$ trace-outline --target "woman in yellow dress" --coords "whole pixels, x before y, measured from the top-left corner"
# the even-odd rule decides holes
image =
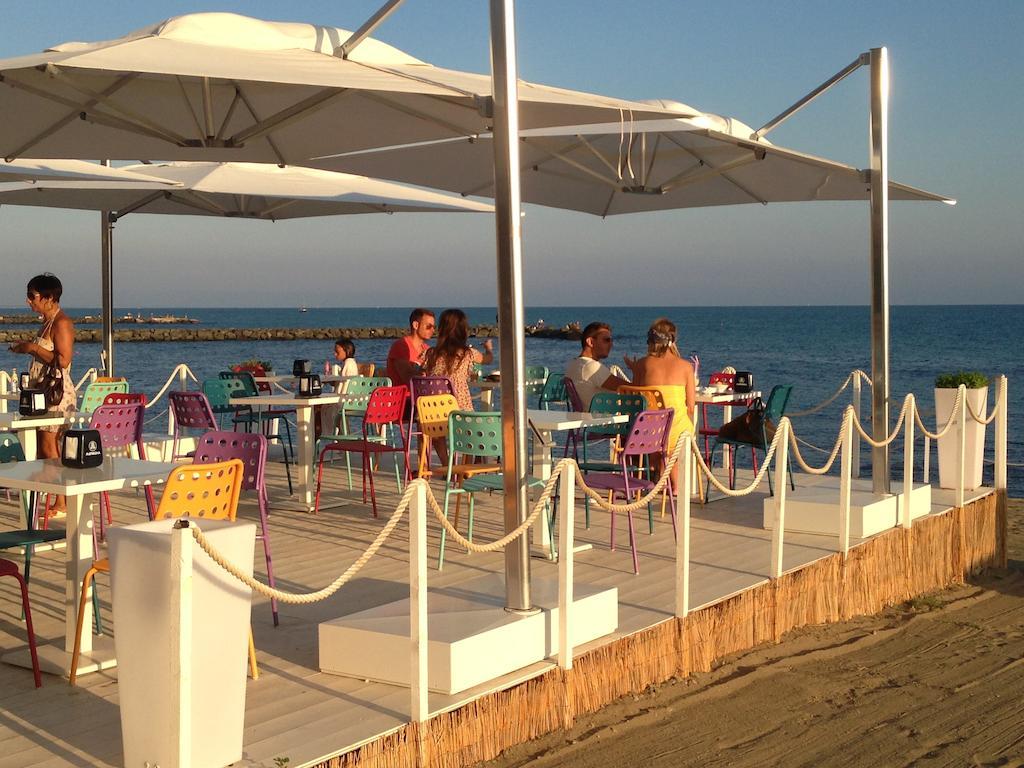
[[[666,318],[657,319],[650,327],[647,336],[648,354],[641,358],[625,358],[626,364],[631,368],[635,386],[643,390],[658,389],[664,408],[673,408],[674,414],[668,444],[669,454],[674,450],[679,436],[685,431],[694,432],[695,400],[695,378],[693,364],[680,356],[676,345],[677,331],[675,324]],[[673,484],[677,479],[677,472],[673,471]]]

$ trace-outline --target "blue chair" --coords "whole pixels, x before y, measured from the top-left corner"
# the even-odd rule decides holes
[[[588,444],[605,440],[616,444],[621,451],[621,441],[629,435],[635,416],[647,408],[646,398],[638,394],[623,394],[612,392],[597,392],[591,402],[591,413],[609,415],[627,415],[631,417],[628,422],[603,426],[585,427],[580,431],[580,442],[582,446],[582,461],[578,462],[581,472],[615,472],[619,470],[619,462],[594,460],[588,458]],[[589,497],[584,497],[586,528],[590,527]]]
[[[538,409],[547,410],[551,410],[551,405],[560,404],[568,411],[569,402],[565,384],[565,375],[557,373],[550,373],[547,377],[539,395],[538,402]]]
[[[788,404],[792,389],[792,385],[776,385],[772,389],[764,406],[763,414],[760,420],[759,434],[755,434],[752,440],[735,438],[721,435],[726,428],[724,424],[712,446],[708,463],[712,464],[715,451],[719,445],[727,446],[732,453],[732,461],[730,461],[730,489],[735,487],[735,453],[733,449],[737,446],[749,447],[766,453],[771,442],[764,424],[769,421],[774,425],[778,425]],[[771,471],[767,472],[770,496],[774,494]],[[795,490],[791,464],[787,464],[791,488]],[[705,495],[705,503],[710,493],[710,482]]]

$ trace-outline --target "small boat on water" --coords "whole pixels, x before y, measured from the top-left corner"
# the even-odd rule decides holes
[[[196,324],[200,322],[198,319],[190,318],[186,315],[182,316],[168,315],[151,315],[148,321],[149,323],[158,324]]]
[[[300,313],[304,313],[308,312],[308,308],[307,307],[303,305],[304,306],[300,306],[298,310]]]

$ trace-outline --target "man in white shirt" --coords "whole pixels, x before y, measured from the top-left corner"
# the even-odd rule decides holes
[[[582,349],[580,356],[567,363],[565,374],[574,384],[585,409],[589,410],[591,398],[599,391],[618,391],[620,387],[630,384],[627,380],[616,375],[600,361],[608,357],[612,347],[612,337],[610,327],[606,322],[592,322],[583,329],[581,340]]]

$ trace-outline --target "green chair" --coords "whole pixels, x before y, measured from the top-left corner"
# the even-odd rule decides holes
[[[93,381],[85,388],[78,411],[83,414],[91,414],[97,406],[102,405],[106,396],[113,393],[124,394],[129,392],[129,383],[125,380],[117,381]]]
[[[551,410],[551,405],[560,404],[568,411],[568,397],[565,384],[565,375],[558,373],[550,373],[547,377],[539,395],[538,402],[538,408],[544,410]]]
[[[371,394],[377,388],[383,386],[392,386],[392,380],[388,377],[379,377],[359,376],[347,379],[342,385],[341,392],[348,397],[340,404],[334,425],[334,434],[322,436],[317,442],[315,454],[319,455],[323,447],[328,444],[346,440],[362,440],[361,430],[353,430],[348,417],[361,417],[365,415]],[[352,490],[351,462],[349,452],[345,451],[345,457],[348,485],[348,490]],[[379,441],[384,442],[386,437],[382,434]]]
[[[472,540],[474,514],[474,494],[481,491],[498,492],[503,491],[503,474],[494,470],[494,464],[470,465],[466,459],[480,458],[500,460],[502,448],[501,412],[480,412],[455,410],[449,416],[448,439],[448,466],[446,480],[444,504],[444,514],[447,519],[450,498],[454,495],[469,494],[468,528],[467,539]],[[447,530],[443,527],[441,531],[438,565],[439,570],[443,567]],[[527,487],[543,487],[544,481],[529,475],[526,479]],[[464,471],[468,468],[472,474],[461,475],[461,484],[452,486],[459,469]],[[552,520],[549,512],[546,521],[551,533]],[[460,454],[461,463],[456,466],[455,455]],[[554,540],[551,536],[551,551],[554,555]],[[472,473],[475,467],[479,467],[478,473]]]
[[[549,372],[547,366],[526,366],[524,373],[526,385],[525,390],[528,395],[541,395],[547,380]]]
[[[723,425],[713,443],[707,465],[712,466],[715,451],[719,445],[724,445],[728,451],[737,446],[747,446],[766,453],[771,442],[765,423],[777,426],[784,414],[792,391],[792,385],[777,385],[772,388],[759,419],[758,433],[753,434],[752,439],[731,438],[722,434],[727,427]],[[733,451],[733,459],[730,463],[730,489],[735,487],[735,451]],[[769,494],[774,495],[772,472],[767,472],[769,487]],[[791,488],[795,491],[791,462],[787,466]],[[709,482],[705,495],[705,502],[707,502],[711,484]],[[757,404],[748,411],[757,409]],[[735,419],[730,424],[736,423]],[[744,418],[745,414],[738,418]],[[771,435],[774,436],[774,428]]]

